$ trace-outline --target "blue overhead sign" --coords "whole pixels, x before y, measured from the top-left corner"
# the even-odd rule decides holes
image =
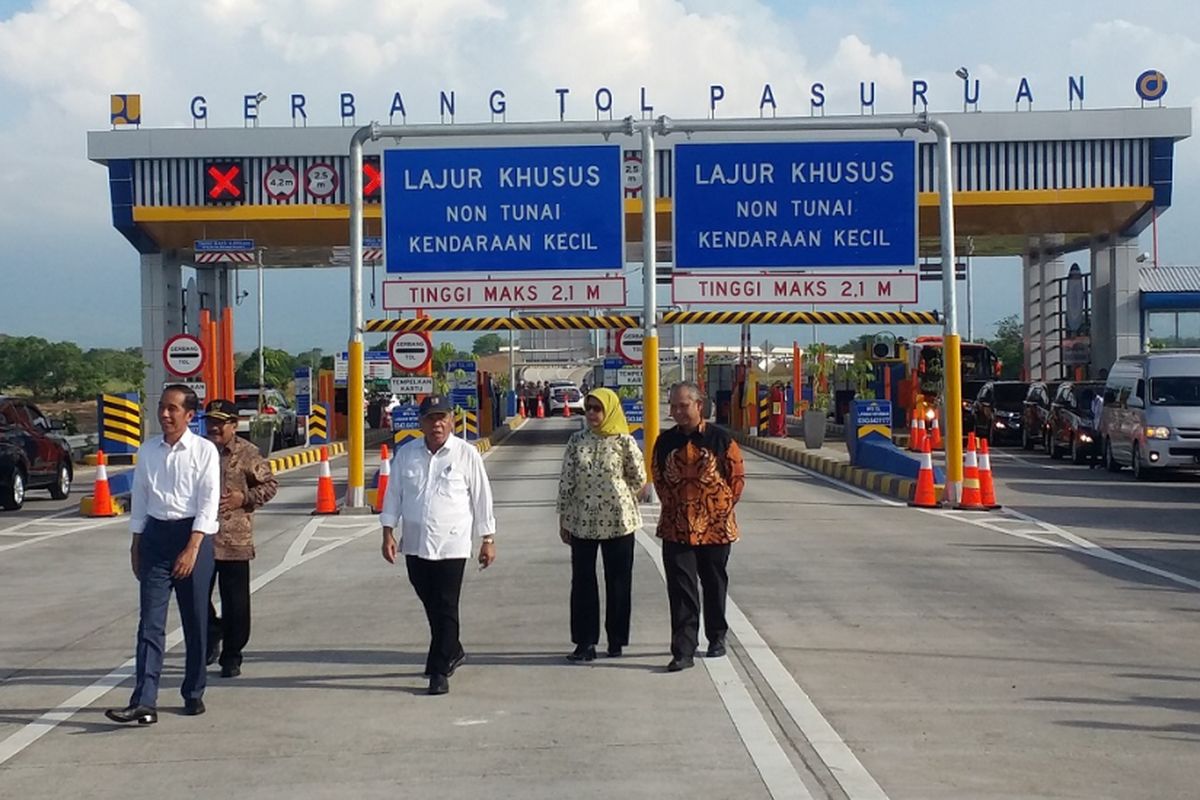
[[[487,272],[538,270],[615,270],[623,268],[624,252],[621,151],[618,145],[561,146],[457,149],[392,149],[384,152],[383,210],[386,271],[412,273]]]
[[[917,215],[916,142],[908,141],[684,144],[675,145],[674,248],[676,269],[716,268],[901,267],[917,263]]]
[[[211,240],[194,240],[194,252],[223,252],[254,251],[254,239],[213,239]]]

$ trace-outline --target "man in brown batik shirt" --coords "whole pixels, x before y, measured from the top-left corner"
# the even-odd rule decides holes
[[[706,423],[701,416],[705,397],[695,382],[676,383],[670,390],[670,413],[677,426],[664,432],[655,443],[651,467],[654,485],[662,506],[656,534],[663,540],[662,550],[672,625],[671,658],[666,670],[676,672],[693,666],[702,607],[709,658],[725,655],[727,626],[725,611],[728,581],[727,568],[731,544],[740,537],[733,508],[741,496],[745,481],[744,463],[739,447],[724,430]]]
[[[255,556],[252,513],[275,496],[279,486],[269,463],[254,444],[237,436],[238,410],[233,401],[215,400],[208,404],[206,411],[207,436],[216,446],[220,456],[221,494],[218,517],[219,529],[214,542],[215,567],[212,583],[219,586],[223,617],[218,618],[210,598],[209,611],[208,664],[220,661],[222,677],[235,677],[240,674],[244,648],[250,636],[250,562]]]

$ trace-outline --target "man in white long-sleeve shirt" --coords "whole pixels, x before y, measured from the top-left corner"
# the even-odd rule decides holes
[[[157,412],[163,434],[141,445],[135,469],[131,502],[131,567],[140,584],[140,616],[136,646],[136,682],[128,707],[105,712],[113,722],[151,724],[157,722],[157,698],[164,653],[166,620],[171,591],[175,592],[184,632],[186,651],[185,677],[181,688],[185,715],[204,714],[205,667],[208,597],[214,564],[213,535],[217,533],[221,483],[218,451],[211,442],[187,429],[198,408],[197,396],[190,388],[175,384],[164,389]]]
[[[452,408],[444,396],[427,397],[418,409],[423,438],[398,449],[392,461],[391,475],[379,518],[383,527],[382,556],[390,563],[396,563],[397,543],[393,530],[400,528],[399,552],[404,555],[409,579],[424,607],[432,636],[425,667],[429,680],[428,694],[446,694],[449,689],[448,679],[466,658],[459,636],[459,602],[465,565],[472,553],[472,539],[477,536],[481,539],[478,562],[485,569],[495,560],[495,524],[490,484],[480,455],[474,446],[452,435]]]

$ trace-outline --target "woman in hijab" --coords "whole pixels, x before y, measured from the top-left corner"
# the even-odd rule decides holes
[[[561,541],[571,546],[572,577],[570,598],[571,638],[576,647],[566,658],[574,662],[593,661],[600,631],[599,591],[596,573],[597,549],[602,553],[606,595],[605,625],[608,656],[618,657],[629,640],[634,544],[634,533],[643,525],[637,501],[648,492],[643,455],[635,439],[631,435],[617,394],[608,388],[596,388],[585,397],[586,427],[570,437],[562,464],[557,505]]]

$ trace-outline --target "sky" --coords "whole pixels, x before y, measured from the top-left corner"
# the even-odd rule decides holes
[[[199,93],[208,99],[211,127],[241,127],[241,96],[261,92],[281,100],[296,91],[307,95],[311,125],[338,124],[338,93],[351,90],[360,104],[359,123],[385,118],[393,91],[403,92],[410,124],[438,122],[438,91],[456,91],[459,122],[486,121],[488,92],[503,87],[509,99],[508,121],[554,120],[558,115],[557,87],[570,87],[567,119],[594,119],[590,94],[601,86],[612,89],[616,117],[639,113],[639,88],[645,86],[656,112],[680,118],[707,116],[709,84],[726,87],[721,116],[757,116],[761,87],[770,82],[782,114],[808,115],[808,86],[818,79],[830,87],[828,114],[857,114],[858,81],[876,81],[878,112],[910,112],[909,87],[914,77],[929,81],[930,111],[961,111],[961,84],[953,73],[961,64],[982,80],[981,110],[1009,110],[1021,77],[1032,84],[1036,110],[1065,110],[1067,75],[1085,75],[1088,108],[1135,106],[1134,78],[1146,68],[1160,69],[1169,79],[1166,106],[1200,108],[1200,15],[1191,3],[1162,0],[1148,20],[1129,2],[890,2],[886,0],[828,3],[745,0],[212,0],[0,0],[0,187],[0,333],[77,341],[83,347],[140,345],[140,300],[136,252],[112,226],[105,168],[86,160],[85,131],[107,129],[109,93],[141,93],[144,127],[190,126],[189,100]],[[348,297],[348,272],[344,270],[268,270],[264,294],[266,343],[292,352],[342,349],[348,337],[348,311],[336,298]],[[1160,264],[1200,264],[1200,144],[1189,138],[1176,148],[1174,203],[1158,224]],[[975,259],[975,334],[989,336],[997,319],[1020,312],[1020,270],[1015,259]],[[238,310],[237,350],[255,347],[254,295]],[[262,127],[291,125],[286,102],[266,103],[260,113]],[[813,331],[781,328],[755,331],[754,340],[807,341]],[[925,283],[919,308],[940,307],[940,283]],[[706,330],[700,339],[736,344],[736,328]],[[836,343],[865,331],[821,329],[815,338]]]

